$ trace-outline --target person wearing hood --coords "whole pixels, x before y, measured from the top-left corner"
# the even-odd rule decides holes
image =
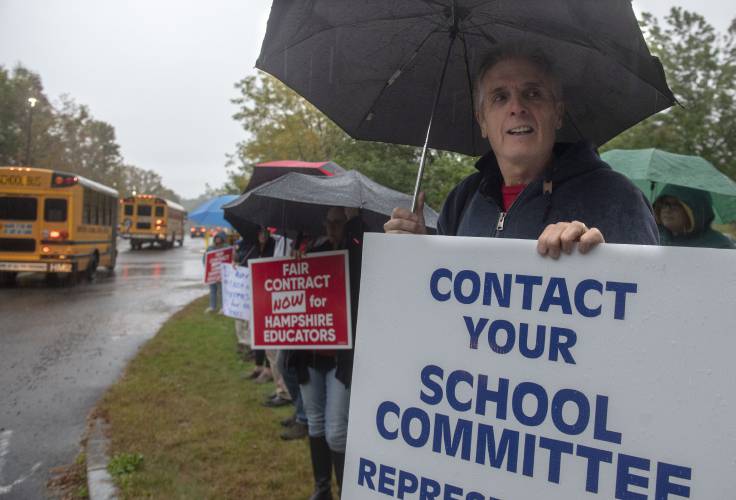
[[[714,218],[711,195],[705,191],[674,185],[666,185],[655,200],[654,207],[655,218],[659,227],[661,244],[665,246],[675,246],[717,248],[734,248],[734,244],[724,235],[712,229],[711,224]]]
[[[476,118],[483,136],[488,139],[491,150],[476,163],[477,172],[460,182],[445,201],[438,223],[438,234],[447,235],[536,239],[538,254],[557,258],[563,253],[571,253],[576,246],[582,254],[603,242],[657,245],[658,233],[651,208],[644,196],[630,181],[603,162],[592,145],[584,141],[576,143],[556,143],[556,131],[561,128],[565,111],[561,85],[551,62],[541,49],[524,46],[500,47],[486,57],[476,78],[475,91]],[[398,207],[383,228],[389,233],[426,234],[422,213],[424,196],[420,193],[416,214]]]
[[[221,310],[221,282],[218,281],[209,285],[209,305],[205,311],[205,313],[209,313]],[[225,247],[227,238],[225,232],[221,231],[215,234],[212,244],[207,247],[205,254],[210,251]],[[205,261],[205,257],[203,254],[203,262]]]

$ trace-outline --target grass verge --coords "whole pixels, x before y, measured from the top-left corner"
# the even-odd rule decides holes
[[[65,466],[58,467],[51,470],[51,477],[47,483],[49,497],[62,500],[84,500],[89,498],[87,487],[86,460],[86,456],[84,452],[80,452],[77,456],[73,464]],[[86,435],[83,440],[86,440]]]
[[[312,485],[307,441],[285,442],[279,439],[279,420],[289,416],[292,407],[273,409],[262,407],[261,403],[273,390],[273,384],[258,385],[243,379],[253,366],[244,363],[237,357],[233,320],[222,316],[204,314],[207,298],[201,298],[193,302],[172,317],[129,365],[122,379],[105,394],[96,412],[110,423],[111,457],[136,457],[137,466],[115,478],[122,498],[232,499],[288,499],[309,497]]]

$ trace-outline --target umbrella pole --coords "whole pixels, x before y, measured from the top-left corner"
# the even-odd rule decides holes
[[[411,211],[414,212],[417,207],[417,199],[420,188],[426,161],[426,157],[432,124],[437,106],[441,95],[441,91],[445,76],[452,48],[457,35],[457,30],[453,28],[450,32],[450,41],[439,82],[437,88],[436,93],[431,112],[421,156],[412,199]]]

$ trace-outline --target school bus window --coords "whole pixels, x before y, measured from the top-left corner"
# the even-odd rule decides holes
[[[151,208],[153,208],[149,205],[138,205],[137,208],[137,215],[140,216],[150,216],[151,214]]]
[[[125,204],[124,207],[124,214],[127,216],[132,216],[133,214],[133,205],[127,204]]]
[[[155,216],[162,217],[164,214],[164,207],[162,206],[156,206],[155,209]]]
[[[102,222],[102,217],[100,203],[100,194],[95,193],[93,200],[94,206],[94,215],[95,213],[94,222],[95,225],[100,225]]]
[[[36,221],[37,216],[37,199],[28,197],[0,197],[0,220]]]
[[[106,209],[106,213],[107,217],[106,224],[109,226],[113,224],[114,218],[114,211],[117,210],[117,199],[111,198],[107,198]]]
[[[67,201],[64,199],[52,199],[50,198],[45,200],[44,205],[44,220],[47,222],[65,222],[67,218]]]
[[[90,191],[86,188],[84,188],[83,195],[83,217],[82,224],[91,224],[91,195]]]

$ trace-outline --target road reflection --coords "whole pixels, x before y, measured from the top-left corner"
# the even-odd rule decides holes
[[[44,498],[49,468],[72,462],[77,452],[87,414],[102,394],[119,376],[127,363],[145,341],[152,337],[165,320],[184,305],[208,291],[202,281],[202,242],[187,240],[182,248],[132,251],[121,245],[116,269],[112,273],[101,267],[90,282],[82,279],[76,286],[62,280],[48,279],[42,274],[21,273],[13,286],[0,288],[0,429],[12,430],[13,439],[9,442],[3,474],[7,477],[23,477],[31,465],[42,462],[41,468],[9,494],[14,498]]]

